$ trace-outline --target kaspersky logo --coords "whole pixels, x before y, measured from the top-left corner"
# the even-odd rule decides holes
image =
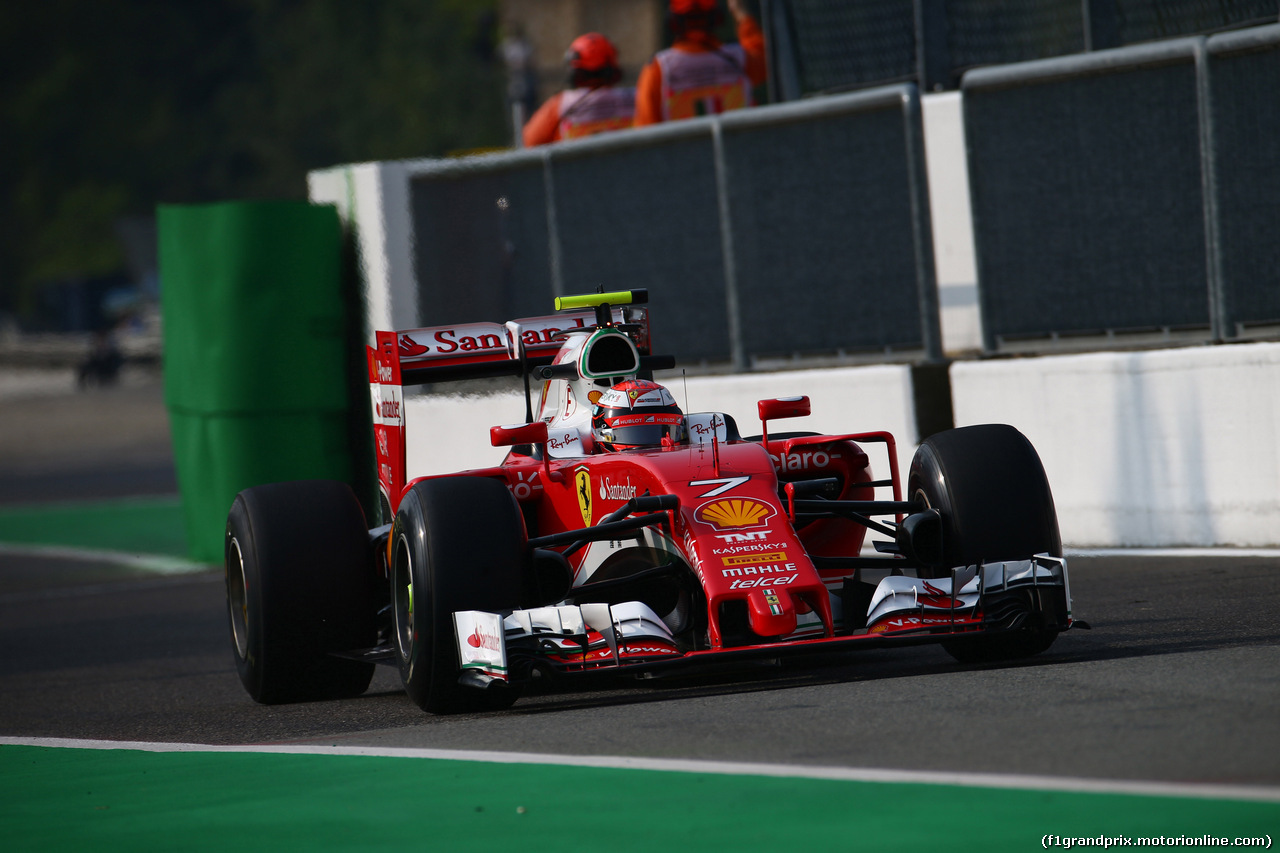
[[[584,525],[589,527],[592,523],[592,492],[590,470],[585,467],[579,467],[575,473],[575,490]]]
[[[730,530],[746,528],[763,527],[776,511],[768,504],[758,500],[747,498],[726,498],[705,503],[695,511],[696,519],[718,530]]]

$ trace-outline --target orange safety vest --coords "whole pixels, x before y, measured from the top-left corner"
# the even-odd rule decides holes
[[[739,43],[704,52],[687,52],[671,48],[656,53],[655,60],[661,70],[663,120],[668,121],[718,113],[752,105],[752,83],[746,72],[747,54]]]
[[[563,92],[559,107],[559,121],[560,139],[578,138],[605,131],[628,128],[632,126],[635,107],[636,90],[632,87],[611,86],[595,88],[575,88]]]

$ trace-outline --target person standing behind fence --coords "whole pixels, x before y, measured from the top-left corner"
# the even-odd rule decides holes
[[[582,35],[573,41],[565,57],[570,70],[570,88],[549,98],[534,114],[524,127],[522,140],[527,147],[630,127],[635,109],[635,88],[616,85],[622,77],[616,47],[604,36],[595,32]]]
[[[718,113],[752,104],[752,88],[766,79],[765,44],[759,24],[745,10],[741,0],[728,0],[728,6],[737,24],[738,44],[722,45],[712,32],[721,20],[716,0],[669,0],[668,24],[674,37],[673,47],[659,52],[642,70],[638,82],[635,121],[637,126]]]

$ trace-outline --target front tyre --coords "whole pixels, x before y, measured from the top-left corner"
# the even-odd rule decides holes
[[[948,430],[925,439],[913,459],[908,478],[908,495],[940,511],[943,527],[943,560],[940,565],[920,568],[919,576],[929,578],[947,577],[952,567],[1008,560],[1024,560],[1038,553],[1063,554],[1053,497],[1038,454],[1024,435],[1010,425],[990,424]],[[1007,632],[943,642],[944,649],[958,660],[968,663],[1028,657],[1046,650],[1056,638],[1058,626],[1041,623],[1034,612],[1021,626]]]
[[[402,681],[410,698],[424,710],[437,714],[508,708],[518,696],[518,689],[498,682],[485,690],[461,685],[452,613],[465,610],[499,612],[518,608],[527,538],[518,504],[502,481],[477,477],[452,477],[420,481],[403,497],[393,525],[391,579],[395,643]]]
[[[347,484],[333,481],[298,481],[263,485],[247,489],[238,494],[229,513],[224,542],[224,566],[232,646],[240,679],[253,700],[266,704],[350,697],[364,693],[372,678],[375,665],[334,657],[332,653],[371,647],[376,643],[376,614],[372,586],[373,569],[363,509]]]

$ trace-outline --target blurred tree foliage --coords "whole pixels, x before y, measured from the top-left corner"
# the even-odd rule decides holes
[[[21,309],[25,297],[41,282],[116,272],[123,262],[112,228],[119,216],[151,213],[157,203],[187,203],[226,199],[306,197],[306,171],[339,163],[442,155],[455,150],[506,143],[502,71],[494,57],[495,0],[44,0],[7,5],[0,19],[0,201],[0,309]]]

